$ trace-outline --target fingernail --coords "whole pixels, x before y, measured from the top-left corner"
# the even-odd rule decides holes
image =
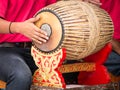
[[[46,37],[47,41],[49,38],[50,37]]]
[[[45,32],[46,37],[47,35],[47,33]]]
[[[38,42],[41,44],[42,44],[42,42]]]
[[[44,40],[44,42],[47,42],[47,40]]]

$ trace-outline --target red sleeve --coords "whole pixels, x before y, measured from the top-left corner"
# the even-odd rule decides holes
[[[0,17],[5,18],[5,15],[8,8],[8,0],[0,0]]]
[[[56,2],[58,0],[47,0],[47,5],[51,4]]]

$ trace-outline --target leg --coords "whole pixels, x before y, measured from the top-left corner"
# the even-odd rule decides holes
[[[24,50],[22,50],[18,48],[2,48],[4,47],[0,48],[0,80],[2,80],[6,82],[7,82],[6,90],[30,90],[31,81],[32,77],[32,73],[31,73],[30,69],[24,60],[26,58],[22,55],[26,55],[26,50],[22,49]]]
[[[105,66],[106,66],[109,72],[116,76],[120,76],[120,55],[113,51],[112,51],[109,56],[106,62],[105,61]]]

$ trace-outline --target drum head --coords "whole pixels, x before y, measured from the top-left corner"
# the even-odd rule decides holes
[[[59,46],[61,42],[62,38],[62,34],[63,32],[61,23],[59,19],[54,13],[49,10],[48,10],[43,11],[45,10],[42,11],[36,14],[40,16],[40,20],[36,22],[35,23],[36,26],[45,31],[46,31],[49,37],[49,40],[47,42],[40,45],[36,43],[33,44],[41,51],[46,52],[50,52],[56,50]]]

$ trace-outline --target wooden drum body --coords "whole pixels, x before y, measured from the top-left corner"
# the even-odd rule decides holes
[[[48,6],[37,12],[35,16],[39,15],[41,18],[40,20],[35,23],[35,25],[44,30],[48,33],[49,37],[49,38],[48,42],[41,45],[34,43],[34,46],[42,52],[47,54],[52,53],[60,49],[61,48],[66,48],[66,52],[67,54],[66,59],[71,60],[79,60],[98,51],[106,45],[111,39],[113,31],[113,24],[109,15],[102,9],[95,5],[77,0],[73,1],[72,0],[70,1],[60,1],[51,5]]]

